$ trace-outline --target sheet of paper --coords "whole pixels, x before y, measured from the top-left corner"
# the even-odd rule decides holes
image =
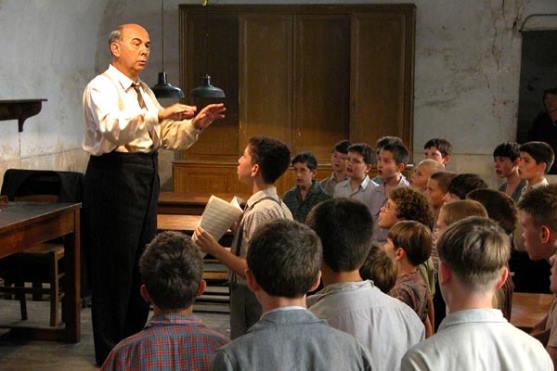
[[[218,241],[232,225],[235,222],[240,218],[243,212],[235,197],[230,203],[216,196],[212,195],[209,200],[203,212],[200,223],[201,228],[202,228],[209,233]]]

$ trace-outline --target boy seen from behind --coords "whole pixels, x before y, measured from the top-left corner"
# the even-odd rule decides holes
[[[140,259],[139,268],[143,284],[140,289],[142,297],[154,305],[154,314],[142,331],[123,340],[115,346],[103,364],[102,370],[161,369],[185,369],[208,370],[210,360],[217,349],[229,341],[223,335],[204,326],[199,319],[192,316],[192,308],[195,297],[201,295],[206,287],[206,282],[202,279],[203,263],[201,255],[189,237],[175,232],[165,232],[160,234],[148,245]]]
[[[371,370],[370,360],[364,348],[351,336],[343,332],[333,329],[306,309],[306,293],[318,287],[320,279],[320,267],[322,256],[321,244],[317,235],[309,228],[301,223],[285,220],[276,220],[259,228],[251,239],[247,257],[247,283],[261,304],[263,311],[261,318],[246,334],[238,338],[218,351],[213,364],[214,371],[238,370]]]
[[[318,317],[325,320],[333,327],[353,335],[366,347],[371,356],[373,370],[394,370],[399,369],[401,358],[408,348],[424,339],[425,333],[424,326],[414,311],[404,303],[383,293],[370,281],[363,281],[359,272],[370,250],[373,226],[371,215],[365,206],[360,203],[347,199],[332,199],[319,204],[308,215],[307,224],[316,231],[321,239],[323,247],[322,281],[324,285],[323,289],[308,299],[310,310]]]

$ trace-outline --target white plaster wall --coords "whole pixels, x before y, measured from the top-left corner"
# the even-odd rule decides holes
[[[414,121],[414,159],[422,159],[422,147],[426,140],[432,137],[445,137],[453,143],[455,151],[451,168],[460,172],[469,171],[478,173],[492,184],[496,183],[491,164],[491,154],[494,147],[501,142],[515,139],[519,84],[521,39],[518,29],[526,16],[533,13],[557,13],[557,0],[419,0],[413,1],[417,8],[416,37]],[[142,76],[150,84],[155,82],[157,73],[160,69],[160,2],[148,0],[108,0],[108,7],[114,11],[105,13],[107,17],[104,23],[106,34],[119,23],[131,21],[141,23],[150,31],[152,43],[151,65]],[[165,0],[165,62],[170,81],[175,84],[179,83],[178,48],[178,5],[182,3],[198,4],[202,1]],[[400,3],[400,0],[341,1],[337,0],[305,1],[294,2],[267,0],[248,1],[214,0],[209,4],[268,4],[291,3],[320,4],[327,3]],[[107,53],[99,53],[98,66],[106,66],[109,61]],[[171,163],[162,161],[160,169],[170,175]],[[99,40],[99,51],[107,43],[103,40]],[[167,155],[166,160],[173,158]]]
[[[106,5],[106,0],[0,0],[0,86],[0,99],[14,99],[47,98],[39,115],[26,119],[23,132],[18,134],[16,121],[0,121],[0,183],[6,169],[11,167],[41,169],[84,171],[88,157],[81,149],[83,126],[81,95],[86,84],[95,74],[98,34],[100,25]]]

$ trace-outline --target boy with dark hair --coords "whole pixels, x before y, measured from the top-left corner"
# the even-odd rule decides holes
[[[318,205],[308,214],[307,223],[321,238],[323,248],[322,280],[325,287],[319,292],[309,298],[310,309],[317,317],[327,320],[331,326],[354,335],[370,352],[373,370],[392,370],[399,369],[401,357],[409,347],[417,343],[424,338],[424,327],[414,311],[403,303],[383,293],[370,281],[362,281],[359,271],[369,253],[372,236],[373,224],[372,218],[366,207],[360,203],[347,199],[332,199]]]
[[[519,149],[520,153],[519,170],[520,177],[525,180],[526,180],[527,184],[522,190],[521,197],[529,191],[536,188],[549,185],[549,184],[545,176],[551,167],[554,161],[554,153],[552,148],[545,142],[527,142],[529,143],[522,144]]]
[[[223,247],[208,233],[200,227],[196,228],[193,239],[203,252],[209,253],[227,266],[231,273],[230,282],[230,315],[231,337],[235,338],[245,333],[249,327],[257,321],[261,314],[261,308],[252,292],[248,289],[245,279],[245,272],[247,267],[246,256],[249,242],[258,226],[276,219],[292,219],[292,215],[289,209],[281,200],[277,193],[274,183],[287,170],[290,160],[290,153],[288,147],[278,140],[266,137],[252,137],[238,161],[237,173],[240,181],[250,186],[252,190],[252,195],[247,201],[245,209],[237,228],[230,250]]]
[[[339,183],[343,181],[348,179],[346,168],[347,168],[348,158],[348,149],[350,146],[350,142],[347,140],[341,140],[335,144],[331,156],[331,160],[332,174],[328,177],[320,181],[320,185],[325,193],[333,197],[335,186]]]
[[[334,193],[334,198],[350,198],[362,202],[371,210],[374,201],[373,198],[374,191],[377,186],[369,177],[368,174],[375,160],[375,154],[371,146],[365,143],[357,143],[351,145],[348,149],[348,154],[349,160],[347,168],[348,179],[336,185]]]
[[[498,145],[493,152],[493,156],[495,164],[495,168],[497,175],[506,180],[498,189],[511,197],[517,203],[522,191],[522,190],[526,185],[526,181],[520,178],[519,171],[520,152],[518,143],[512,142],[506,142]]]
[[[539,341],[508,323],[499,310],[492,308],[493,297],[496,290],[503,285],[508,275],[507,263],[510,255],[510,246],[509,239],[496,223],[486,218],[470,217],[453,224],[442,235],[437,245],[440,259],[439,280],[441,291],[447,305],[448,314],[439,327],[437,334],[410,349],[402,360],[401,370],[545,370],[553,370],[553,365],[549,356]]]
[[[102,370],[159,369],[185,369],[208,370],[210,359],[218,348],[228,342],[224,336],[204,326],[201,321],[192,317],[192,308],[195,297],[201,295],[206,287],[206,282],[202,279],[203,263],[201,255],[188,236],[174,232],[165,232],[158,235],[146,248],[139,261],[139,268],[143,284],[140,290],[142,297],[154,305],[154,315],[146,325],[144,330],[123,340],[114,347],[103,364]]]
[[[472,191],[478,189],[483,189],[488,188],[487,184],[479,175],[471,173],[463,173],[455,176],[450,182],[448,187],[448,191],[444,198],[445,203],[453,201],[465,199],[467,194]]]
[[[393,143],[396,143],[403,144],[403,142],[401,138],[396,136],[383,136],[376,141],[376,148],[375,146],[376,153],[376,157],[379,157],[380,151],[382,148]],[[381,184],[382,180],[380,176],[376,175],[372,180],[377,184]]]
[[[535,261],[544,259],[547,260],[555,253],[555,247],[554,245],[557,240],[557,185],[547,185],[549,186],[534,189],[526,193],[522,198],[518,204],[519,214],[519,220],[522,230],[522,237],[524,241],[524,246],[528,254],[530,259]]]
[[[292,213],[295,220],[303,223],[308,213],[314,206],[320,202],[330,198],[322,189],[319,183],[314,180],[315,173],[318,165],[317,160],[313,154],[309,152],[303,152],[294,157],[291,163],[293,167],[296,177],[296,186],[285,193],[283,200]]]
[[[449,161],[452,154],[452,147],[451,143],[447,140],[443,138],[432,138],[425,143],[424,148],[425,152],[424,154],[426,159],[432,159],[440,163],[446,167]]]
[[[369,205],[371,213],[374,219],[374,224],[375,228],[373,232],[374,236],[374,241],[386,241],[387,230],[381,227],[378,221],[379,214],[382,208],[386,203],[392,189],[403,186],[406,187],[409,183],[402,173],[406,166],[409,154],[407,149],[402,142],[392,142],[383,146],[379,152],[377,165],[378,175],[382,180],[373,191],[371,203]]]
[[[325,370],[329,369],[342,370],[371,370],[370,360],[365,350],[352,336],[332,328],[306,309],[306,293],[319,285],[322,250],[318,236],[308,227],[297,222],[284,220],[275,220],[259,228],[251,239],[247,257],[248,268],[246,274],[248,286],[254,293],[263,308],[263,314],[260,320],[244,335],[218,350],[213,363],[213,370]]]
[[[436,221],[441,207],[444,203],[444,198],[448,191],[448,187],[451,181],[456,175],[455,173],[444,171],[440,171],[432,174],[428,180],[425,194],[432,210],[434,217]]]

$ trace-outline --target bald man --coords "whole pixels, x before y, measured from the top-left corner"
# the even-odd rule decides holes
[[[141,281],[138,270],[138,261],[147,243],[151,241],[156,232],[156,209],[159,196],[158,149],[186,149],[196,142],[200,133],[215,120],[223,118],[225,109],[223,104],[208,105],[196,114],[196,107],[178,104],[163,108],[158,102],[152,91],[138,76],[148,64],[150,52],[150,40],[148,32],[138,24],[125,24],[112,31],[109,38],[109,46],[113,61],[104,73],[95,77],[86,87],[83,97],[85,136],[81,147],[91,155],[85,177],[85,196],[84,205],[90,243],[91,280],[93,305],[92,313],[96,361],[100,366],[114,345],[124,338],[141,330],[147,319],[149,307],[139,294]]]

